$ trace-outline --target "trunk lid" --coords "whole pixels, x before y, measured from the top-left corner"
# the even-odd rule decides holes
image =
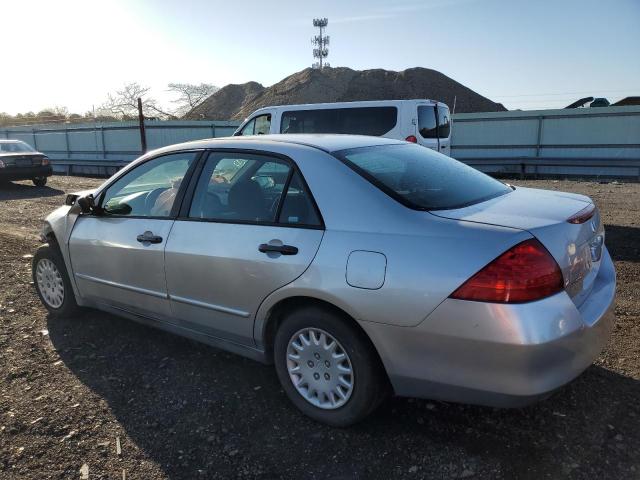
[[[542,243],[555,259],[562,271],[567,292],[577,305],[581,304],[589,293],[599,267],[604,243],[604,232],[599,213],[597,209],[592,217],[582,224],[572,224],[567,222],[568,218],[593,203],[589,197],[575,194],[519,187],[509,193],[484,202],[458,209],[431,211],[435,215],[453,220],[466,221],[508,227],[528,231]]]

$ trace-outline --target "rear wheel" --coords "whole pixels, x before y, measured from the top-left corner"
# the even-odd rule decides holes
[[[36,177],[32,179],[32,180],[35,186],[42,187],[46,185],[47,181],[47,177]]]
[[[37,251],[33,259],[32,266],[32,272],[34,284],[38,295],[43,304],[52,316],[71,316],[76,312],[78,308],[62,257],[58,249],[53,246],[47,245],[42,245]]]
[[[386,396],[386,376],[370,341],[347,318],[332,311],[314,306],[298,309],[286,315],[275,336],[274,357],[277,374],[286,393],[295,406],[309,417],[332,426],[345,427],[360,421],[374,410]]]

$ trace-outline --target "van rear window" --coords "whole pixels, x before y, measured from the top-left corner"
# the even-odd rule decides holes
[[[357,148],[335,152],[333,154],[366,179],[396,200],[411,208],[422,210],[437,210],[459,208],[481,202],[511,192],[509,187],[481,172],[458,161],[419,145],[387,145]]]
[[[354,134],[376,136],[381,136],[393,129],[397,123],[397,108],[392,106],[374,107],[300,110],[283,112],[280,133],[325,133]]]

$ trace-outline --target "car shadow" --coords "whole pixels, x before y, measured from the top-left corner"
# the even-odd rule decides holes
[[[63,194],[64,191],[47,186],[39,187],[32,184],[12,182],[8,182],[6,183],[0,183],[0,201],[5,200],[27,199],[34,198],[55,196]]]
[[[236,477],[240,471],[250,471],[259,478],[305,478],[312,472],[314,478],[397,478],[419,471],[418,477],[553,478],[629,477],[628,464],[636,461],[640,445],[640,382],[595,365],[548,400],[526,408],[507,410],[413,399],[392,398],[365,421],[348,429],[337,429],[318,424],[300,414],[288,401],[272,368],[195,342],[101,312],[87,310],[77,319],[48,319],[49,336],[62,360],[78,379],[103,398],[132,441],[171,478],[185,478],[185,472],[198,470],[224,478]]]
[[[605,225],[606,245],[610,252],[613,259],[617,261],[621,261],[640,262],[640,227],[623,226],[615,225]]]

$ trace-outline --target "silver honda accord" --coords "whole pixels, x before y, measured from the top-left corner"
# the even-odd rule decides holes
[[[614,321],[615,271],[604,242],[605,234],[599,212],[587,196],[508,186],[457,161],[417,145],[375,137],[332,135],[274,135],[196,141],[155,150],[135,161],[93,191],[67,195],[66,204],[47,217],[41,234],[46,242],[34,256],[33,275],[38,294],[52,316],[71,315],[80,307],[96,308],[136,320],[274,365],[287,397],[306,415],[331,425],[346,426],[365,418],[390,394],[498,406],[521,406],[547,396],[576,377],[594,361],[606,342]]]

